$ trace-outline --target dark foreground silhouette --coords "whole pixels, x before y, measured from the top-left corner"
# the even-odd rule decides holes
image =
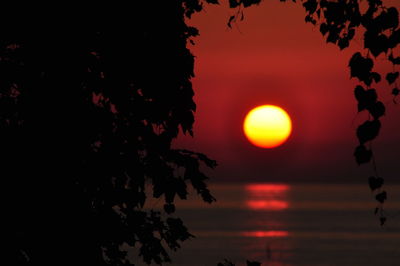
[[[14,9],[1,18],[0,40],[1,104],[0,125],[2,162],[1,167],[2,178],[7,181],[6,189],[10,190],[12,210],[9,216],[15,229],[16,252],[18,264],[51,265],[121,265],[127,262],[125,254],[119,247],[123,244],[137,247],[146,263],[168,261],[167,247],[174,250],[180,247],[179,242],[191,237],[180,219],[153,211],[141,210],[146,200],[145,182],[151,184],[154,197],[164,197],[166,214],[174,212],[174,197],[186,198],[188,185],[192,185],[206,202],[214,201],[204,182],[208,178],[198,170],[201,164],[212,167],[217,164],[204,155],[190,151],[171,149],[171,141],[181,131],[192,134],[193,114],[196,107],[192,98],[193,56],[186,47],[187,41],[198,32],[184,23],[184,13],[189,11],[178,1],[160,1],[153,3],[133,1],[131,6],[119,7],[117,12],[93,9],[80,16],[76,10],[72,13],[65,10],[37,11]]]

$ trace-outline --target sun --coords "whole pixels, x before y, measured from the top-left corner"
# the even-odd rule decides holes
[[[254,145],[263,148],[274,148],[284,143],[290,135],[292,130],[292,123],[290,117],[287,112],[278,106],[270,105],[262,105],[253,109],[247,114],[243,124],[244,133],[248,140]]]

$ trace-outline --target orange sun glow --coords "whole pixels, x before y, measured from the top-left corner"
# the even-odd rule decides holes
[[[278,146],[284,143],[288,138],[292,130],[292,125],[291,120],[289,116],[286,111],[281,108],[277,106],[271,105],[263,105],[257,107],[253,109],[247,114],[243,124],[244,133],[248,140],[254,145],[263,148],[273,148]]]

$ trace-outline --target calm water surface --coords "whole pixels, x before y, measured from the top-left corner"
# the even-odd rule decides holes
[[[384,227],[380,227],[378,219],[373,213],[376,204],[366,184],[358,185],[319,184],[218,184],[210,187],[218,201],[210,205],[204,203],[197,197],[193,197],[186,201],[182,201],[177,204],[177,216],[181,217],[196,238],[184,242],[181,250],[172,254],[173,265],[215,265],[226,257],[238,265],[245,265],[245,259],[257,260],[266,265],[278,266],[295,265],[400,265],[400,185],[392,185],[387,187],[389,201],[385,205],[388,212],[389,219]]]

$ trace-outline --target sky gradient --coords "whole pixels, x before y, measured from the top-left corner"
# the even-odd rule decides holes
[[[304,22],[305,11],[299,3],[272,1],[263,1],[261,5],[245,9],[245,18],[231,29],[227,28],[227,20],[234,11],[228,9],[225,2],[218,6],[206,6],[205,11],[197,15],[188,23],[200,29],[200,36],[195,39],[196,45],[190,48],[196,57],[193,83],[197,108],[194,127],[195,138],[181,136],[176,142],[176,146],[188,148],[204,153],[217,160],[219,165],[216,170],[209,173],[215,181],[242,181],[273,182],[288,181],[355,182],[365,182],[368,175],[373,173],[371,164],[358,167],[353,156],[353,152],[358,143],[355,134],[356,127],[368,117],[366,113],[357,114],[356,100],[352,94],[357,80],[350,80],[348,62],[352,54],[361,47],[362,36],[356,36],[351,48],[341,51],[334,45],[325,42],[317,27]],[[247,141],[242,130],[243,119],[250,109],[263,104],[277,105],[285,109],[292,118],[293,126],[292,134],[286,143],[274,149],[262,149],[254,146]],[[388,182],[393,182],[399,174],[398,164],[400,156],[400,104],[393,105],[390,86],[384,80],[377,88],[380,100],[386,104],[386,116],[381,119],[382,127],[380,136],[372,143],[379,172]],[[383,64],[377,69],[383,73],[392,71],[392,66]]]

